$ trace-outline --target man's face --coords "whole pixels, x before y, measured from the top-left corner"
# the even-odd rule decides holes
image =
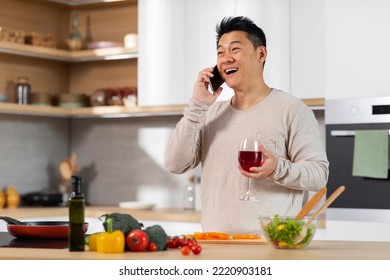
[[[242,31],[234,31],[225,34],[221,37],[217,48],[217,64],[223,78],[228,86],[236,90],[244,89],[250,86],[257,81],[262,73],[262,65],[264,64],[259,62],[261,51],[263,47],[258,47],[256,50],[247,37],[247,33]]]

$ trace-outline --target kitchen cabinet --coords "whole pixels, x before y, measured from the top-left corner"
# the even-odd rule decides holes
[[[388,53],[390,42],[390,38],[383,34],[387,34],[390,27],[390,19],[388,15],[390,11],[390,2],[382,0],[372,0],[374,1],[360,0],[351,2],[347,0],[329,0],[325,2],[325,45],[326,53],[325,57],[326,65],[325,69],[326,85],[326,98],[331,99],[373,97],[389,96],[390,86],[388,75],[390,71],[390,57]]]
[[[291,94],[299,98],[325,98],[325,9],[324,0],[291,0],[291,90]]]
[[[87,95],[100,88],[113,87],[137,87],[137,48],[129,49],[121,47],[102,49],[75,51],[67,51],[65,43],[69,30],[69,19],[73,13],[77,13],[79,18],[79,29],[84,38],[90,36],[93,41],[110,41],[122,43],[124,35],[131,33],[137,33],[137,17],[138,13],[136,0],[128,0],[120,2],[88,5],[72,5],[58,4],[45,0],[28,1],[24,0],[1,0],[2,9],[0,9],[0,27],[12,30],[22,30],[26,32],[39,32],[43,34],[52,34],[57,40],[58,48],[39,47],[4,41],[0,41],[0,71],[5,74],[0,77],[0,92],[5,91],[9,101],[13,102],[13,85],[19,75],[29,77],[33,93],[48,93],[52,95],[71,93],[83,93]]]

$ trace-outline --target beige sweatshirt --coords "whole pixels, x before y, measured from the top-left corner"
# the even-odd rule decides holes
[[[248,110],[240,111],[233,108],[230,101],[217,102],[209,107],[191,99],[184,111],[184,116],[178,123],[167,144],[165,155],[165,165],[168,170],[174,173],[183,173],[201,164],[201,199],[202,213],[201,223],[203,231],[216,231],[232,233],[248,233],[260,231],[258,217],[263,215],[270,216],[275,214],[284,215],[294,215],[302,208],[303,192],[307,190],[315,191],[327,184],[329,166],[319,130],[318,124],[311,109],[306,106],[302,101],[280,90],[273,89],[271,93],[260,103]],[[267,178],[251,180],[251,193],[258,198],[259,202],[246,202],[238,199],[246,192],[248,178],[242,175],[238,169],[238,151],[241,138],[247,136],[253,135],[260,132],[265,138],[272,139],[273,147],[265,147],[272,151],[277,158],[277,166],[275,172]]]

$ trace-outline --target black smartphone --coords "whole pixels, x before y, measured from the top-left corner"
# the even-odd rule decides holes
[[[214,93],[224,82],[224,81],[220,75],[219,71],[218,70],[217,66],[214,66],[212,74],[213,72],[214,77],[210,78],[210,90]]]

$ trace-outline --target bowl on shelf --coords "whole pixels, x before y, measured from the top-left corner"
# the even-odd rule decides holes
[[[319,218],[314,218],[306,228],[305,224],[310,220],[310,217],[305,217],[302,219],[296,219],[293,217],[276,215],[272,217],[259,217],[260,224],[263,234],[267,240],[274,248],[281,249],[301,249],[307,247],[311,242],[319,225]],[[302,238],[296,238],[301,234],[302,234]],[[300,241],[296,242],[297,239],[303,239]]]

